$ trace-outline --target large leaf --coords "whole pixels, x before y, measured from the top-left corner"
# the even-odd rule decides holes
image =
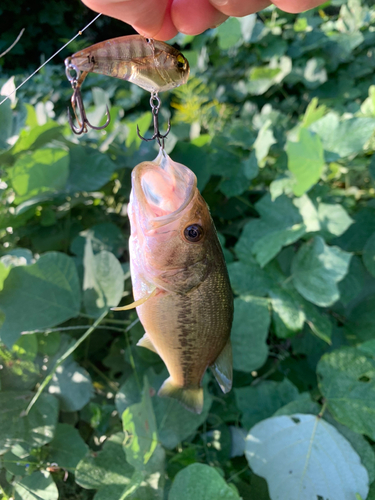
[[[59,399],[62,411],[71,412],[81,410],[89,401],[93,397],[94,391],[90,375],[89,375],[85,369],[80,366],[73,359],[69,358],[63,364],[58,367],[51,381],[48,385],[48,392]]]
[[[82,258],[85,250],[85,247],[87,238],[91,240],[92,248],[95,254],[104,250],[112,253],[119,257],[123,254],[128,245],[128,244],[120,228],[111,222],[106,222],[97,224],[82,232],[73,240],[70,248],[71,252]]]
[[[351,118],[346,120],[340,121],[338,115],[334,113],[328,113],[327,115],[312,124],[310,128],[319,135],[323,144],[324,150],[338,154],[341,158],[361,152],[365,144],[370,138],[375,128],[375,118]]]
[[[35,264],[28,266],[16,267],[11,270],[5,283],[4,289],[0,293],[0,306],[5,315],[5,320],[0,330],[1,340],[10,348],[17,339],[22,331],[52,327],[78,315],[80,308],[81,295],[76,266],[71,258],[63,254],[55,252],[50,252],[43,255]]]
[[[93,191],[100,189],[103,185],[109,181],[113,173],[117,168],[115,163],[111,160],[109,156],[105,155],[97,150],[90,147],[85,147],[71,144],[70,151],[69,177],[67,177],[66,190],[70,192]]]
[[[374,341],[372,340],[358,347],[344,348],[325,354],[320,361],[317,367],[320,389],[327,402],[329,409],[337,420],[346,425],[356,432],[375,438],[375,420],[373,416],[375,412],[375,348]]]
[[[157,426],[158,438],[162,445],[168,449],[173,449],[180,443],[194,434],[207,418],[212,402],[212,397],[207,387],[207,379],[205,379],[203,384],[204,392],[204,403],[202,412],[200,415],[192,413],[184,408],[178,401],[167,398],[161,398],[155,394],[152,400]],[[151,387],[157,392],[163,382],[168,376],[167,370],[163,370],[160,375],[152,377],[151,373],[149,378]]]
[[[122,418],[124,431],[127,435],[127,439],[125,443],[125,449],[127,460],[136,469],[142,469],[145,464],[147,464],[156,448],[158,442],[157,437],[156,423],[151,400],[149,384],[146,377],[143,386],[143,392],[141,402],[132,405],[123,412]]]
[[[23,414],[34,394],[30,392],[22,392],[10,391],[0,393],[0,454],[15,446],[20,447],[27,451],[33,448],[38,448],[51,441],[54,435],[58,414],[58,400],[49,394],[42,394],[26,416]]]
[[[124,274],[120,263],[114,255],[107,251],[102,251],[95,255],[93,253],[90,237],[86,241],[84,257],[83,261],[84,265],[83,300],[87,314],[94,317],[100,316],[103,312],[111,307],[116,307],[122,298],[124,287]]]
[[[74,470],[80,460],[84,458],[88,450],[88,447],[80,435],[77,429],[70,425],[62,423],[58,423],[53,440],[49,443],[48,450],[48,460],[52,463],[56,463],[59,467],[70,470]]]
[[[247,223],[235,248],[237,254],[240,260],[246,262],[252,254],[263,268],[281,249],[285,245],[289,245],[303,236],[306,230],[298,210],[293,204],[291,200],[285,196],[280,196],[273,201],[271,200],[271,196],[267,193],[255,206],[261,217],[260,219],[254,219]]]
[[[322,307],[331,305],[339,299],[339,293],[337,282],[343,279],[348,271],[351,255],[337,247],[331,247],[327,246],[321,237],[316,237],[301,246],[293,261],[292,267],[293,281],[296,288],[303,297],[317,305]]]
[[[46,148],[21,156],[10,171],[9,176],[16,194],[16,203],[20,203],[33,197],[40,195],[51,194],[63,189],[65,185],[68,175],[69,153],[63,149],[48,149]]]
[[[120,498],[125,489],[130,482],[134,469],[131,465],[127,463],[123,446],[125,436],[122,432],[113,435],[105,441],[102,451],[95,453],[92,452],[78,463],[75,475],[76,481],[82,488],[101,490],[103,499],[106,493],[108,498],[113,494],[112,498]]]
[[[286,377],[282,382],[268,381],[263,381],[256,385],[235,389],[235,394],[238,407],[242,412],[241,423],[245,429],[249,429],[258,422],[273,415],[278,409],[292,401],[298,397],[298,390]]]
[[[213,468],[207,465],[198,463],[187,466],[176,475],[167,500],[178,500],[182,499],[187,500],[240,500],[239,496],[234,489],[227,485],[225,481],[219,473]]]
[[[263,365],[267,358],[268,352],[268,347],[266,343],[270,321],[270,315],[267,300],[256,297],[248,296],[235,299],[234,304],[234,317],[231,338],[233,353],[233,365],[234,369],[250,373],[250,372],[259,368]]]
[[[367,269],[371,274],[371,275],[375,277],[375,233],[373,233],[367,241],[365,246],[363,250],[363,261]]]
[[[330,424],[314,415],[295,414],[291,416],[279,416],[262,421],[252,428],[247,436],[245,453],[251,467],[254,472],[267,480],[271,498],[283,500],[310,500],[318,498],[333,500],[351,500],[356,498],[356,493],[366,498],[368,491],[368,473],[361,463],[360,458],[347,440]]]
[[[317,135],[312,135],[306,128],[301,128],[298,142],[287,141],[286,149],[288,156],[288,168],[292,173],[296,181],[292,186],[293,191],[296,196],[301,196],[312,186],[319,180],[323,170],[324,160],[323,148],[320,140]]]
[[[14,486],[15,490],[15,500],[57,500],[59,497],[59,492],[50,474],[45,472],[37,471],[15,482]]]

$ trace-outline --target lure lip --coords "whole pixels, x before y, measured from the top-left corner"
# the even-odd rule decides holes
[[[197,193],[197,178],[193,172],[183,165],[173,161],[167,156],[164,150],[161,147],[159,153],[154,161],[143,162],[136,166],[132,173],[132,185],[137,203],[143,214],[143,226],[146,231],[159,228],[177,220],[181,214],[191,202]],[[154,171],[161,168],[165,174],[167,162],[169,167],[172,163],[174,169],[182,170],[185,175],[184,177],[187,181],[185,186],[186,192],[185,198],[181,205],[174,211],[161,216],[156,216],[150,207],[146,195],[142,186],[142,177],[145,171],[149,170]]]

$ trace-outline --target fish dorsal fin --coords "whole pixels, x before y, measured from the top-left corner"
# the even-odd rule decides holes
[[[230,391],[232,387],[233,374],[232,363],[232,350],[230,338],[227,343],[215,361],[211,366],[212,371],[220,387],[225,394]]]
[[[171,377],[167,378],[157,393],[161,397],[167,397],[175,399],[181,403],[185,408],[194,413],[200,414],[202,412],[204,399],[203,392],[203,388],[198,386],[194,387],[182,387],[175,385]]]
[[[116,311],[129,310],[137,307],[141,305],[156,294],[157,288],[154,288],[153,290],[140,299],[128,305],[120,307],[116,307],[110,309]]]
[[[146,348],[158,354],[158,353],[149,336],[147,333],[145,333],[142,338],[138,341],[136,345],[142,347]]]

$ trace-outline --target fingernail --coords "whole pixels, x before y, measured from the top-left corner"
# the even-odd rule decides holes
[[[215,7],[221,7],[226,5],[227,3],[228,5],[228,0],[209,0],[211,4]]]

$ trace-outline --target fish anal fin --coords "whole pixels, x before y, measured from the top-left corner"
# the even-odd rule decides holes
[[[142,347],[146,348],[158,354],[158,353],[149,336],[147,333],[145,333],[142,338],[138,341],[136,345]]]
[[[157,288],[154,288],[154,289],[143,297],[132,303],[128,305],[120,307],[114,307],[110,309],[114,311],[118,311],[129,310],[135,308],[143,304],[157,293]]]
[[[233,374],[232,361],[232,348],[230,338],[227,343],[215,361],[211,366],[212,371],[220,387],[225,394],[230,391],[232,387]]]
[[[167,397],[175,399],[183,406],[188,410],[194,413],[199,414],[202,412],[204,399],[203,392],[203,388],[199,387],[187,387],[187,388],[175,385],[170,377],[165,380],[158,392],[159,397]]]

